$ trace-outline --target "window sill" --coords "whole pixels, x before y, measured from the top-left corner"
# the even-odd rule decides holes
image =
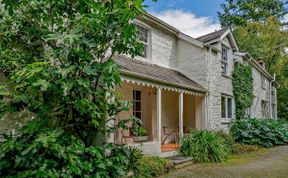
[[[227,79],[232,79],[232,77],[226,74],[223,74],[222,72],[222,77],[229,78]]]
[[[228,124],[235,119],[222,118],[221,121],[222,124]]]

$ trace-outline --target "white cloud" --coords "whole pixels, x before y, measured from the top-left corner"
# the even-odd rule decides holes
[[[190,12],[186,12],[181,10],[164,10],[166,11],[157,12],[153,12],[150,14],[152,14],[160,19],[173,26],[177,28],[182,32],[195,38],[220,29],[221,28],[220,24],[212,20],[211,17],[198,17]]]

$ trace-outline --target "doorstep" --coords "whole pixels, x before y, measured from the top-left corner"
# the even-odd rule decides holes
[[[169,160],[173,163],[173,167],[171,168],[177,169],[181,169],[188,166],[192,165],[194,163],[192,158],[180,156],[174,155],[175,156],[165,157],[165,158]]]

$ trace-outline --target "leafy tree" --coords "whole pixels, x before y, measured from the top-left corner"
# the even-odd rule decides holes
[[[81,176],[92,177],[124,177],[129,169],[131,152],[123,147],[110,144],[103,145],[108,134],[114,131],[115,126],[109,126],[108,122],[112,121],[120,111],[129,109],[129,102],[121,101],[114,89],[121,82],[118,69],[113,60],[114,54],[127,54],[133,57],[143,51],[143,46],[137,38],[137,31],[132,22],[136,17],[145,13],[142,4],[144,0],[25,0],[18,1],[10,0],[3,0],[0,5],[0,72],[4,73],[9,82],[0,86],[0,97],[5,99],[0,101],[0,112],[6,115],[23,111],[28,111],[33,114],[29,117],[30,122],[22,128],[21,134],[16,140],[11,137],[6,137],[6,141],[0,145],[0,176],[25,177],[77,177]],[[118,125],[124,127],[127,119]],[[102,145],[97,147],[91,147],[91,145]]]
[[[238,26],[234,28],[234,34],[240,50],[248,52],[257,60],[262,58],[266,64],[266,68],[269,72],[273,73],[278,69],[277,64],[285,53],[286,46],[288,45],[288,36],[286,31],[281,30],[281,24],[278,20],[273,17],[269,17],[265,23],[253,22],[249,23],[245,26]]]
[[[96,136],[100,133],[105,133],[111,128],[107,128],[107,122],[122,110],[127,108],[127,103],[121,102],[113,87],[120,84],[120,75],[112,59],[114,54],[128,54],[134,56],[141,52],[142,46],[137,39],[136,29],[130,21],[145,12],[142,7],[143,0],[132,1],[128,0],[119,0],[115,1],[105,0],[96,1],[92,0],[63,1],[51,0],[24,0],[20,1],[3,1],[4,8],[0,11],[0,56],[1,60],[0,65],[2,72],[7,72],[12,90],[9,95],[10,99],[6,111],[15,111],[28,110],[36,114],[39,119],[49,120],[50,125],[60,125],[66,131],[73,134],[82,140],[88,145],[92,145],[91,135]],[[105,137],[101,136],[98,140]]]
[[[222,9],[222,12],[218,12],[218,16],[220,20],[221,25],[224,26],[238,25],[242,26],[247,24],[249,22],[265,22],[267,18],[272,16],[278,19],[279,20],[283,18],[288,12],[286,11],[285,6],[287,5],[287,1],[285,0],[226,0],[226,2],[221,5]]]

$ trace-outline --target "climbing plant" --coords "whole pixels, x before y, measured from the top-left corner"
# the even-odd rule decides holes
[[[236,67],[233,72],[232,77],[233,75],[233,82],[232,80],[233,86],[233,93],[235,97],[236,111],[236,118],[239,119],[245,118],[246,116],[245,112],[247,108],[251,106],[253,99],[252,101],[253,95],[253,87],[252,68],[249,66],[245,66],[238,64],[240,65],[236,65]]]

